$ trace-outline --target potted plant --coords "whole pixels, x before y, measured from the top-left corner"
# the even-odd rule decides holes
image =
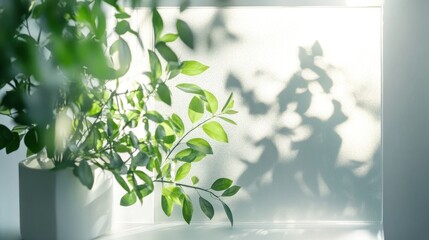
[[[214,153],[208,139],[227,143],[229,139],[221,123],[236,123],[226,116],[236,113],[232,93],[221,106],[214,94],[192,83],[183,83],[175,86],[186,93],[194,95],[188,105],[188,117],[192,126],[187,126],[187,120],[174,113],[167,115],[156,110],[150,103],[151,98],[171,106],[173,99],[170,89],[175,77],[180,75],[197,76],[209,68],[198,61],[180,59],[168,43],[179,40],[192,49],[194,44],[192,29],[181,19],[176,20],[176,33],[165,33],[162,18],[154,3],[151,8],[153,33],[155,44],[151,49],[144,45],[140,33],[132,29],[128,21],[130,15],[114,0],[76,1],[59,0],[29,1],[4,1],[0,7],[0,21],[10,23],[0,29],[0,113],[14,120],[14,126],[0,125],[0,150],[4,149],[8,153],[16,151],[23,145],[27,150],[27,159],[20,163],[20,192],[21,232],[24,239],[88,239],[106,233],[110,227],[111,188],[110,181],[115,180],[126,192],[119,201],[122,206],[128,206],[142,201],[158,187],[162,188],[161,205],[166,215],[170,216],[174,207],[181,207],[184,220],[190,224],[195,206],[186,189],[194,189],[201,193],[198,202],[203,213],[210,219],[214,216],[214,208],[206,196],[210,196],[222,205],[229,220],[233,225],[233,217],[230,209],[222,198],[235,195],[241,189],[228,178],[219,178],[208,188],[198,187],[198,177],[192,176],[192,185],[181,182],[189,174],[192,165]],[[132,62],[131,49],[123,38],[125,34],[134,35],[140,44],[140,52],[148,57],[149,66],[134,83],[124,90],[120,90],[121,79],[128,71]],[[106,29],[107,13],[111,8],[114,12],[115,29]],[[204,136],[191,138],[189,134],[200,128],[204,131]],[[137,6],[139,1],[132,1],[132,6]]]

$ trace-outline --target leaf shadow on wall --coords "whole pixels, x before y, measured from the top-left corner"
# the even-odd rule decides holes
[[[236,182],[248,193],[248,198],[235,203],[235,211],[243,221],[276,221],[280,222],[297,221],[338,221],[349,220],[362,221],[369,220],[376,221],[380,218],[381,210],[381,145],[376,146],[372,158],[365,162],[354,159],[348,159],[344,164],[339,164],[339,156],[344,140],[337,130],[339,126],[349,121],[349,117],[345,113],[343,104],[341,99],[336,99],[331,93],[334,83],[327,70],[319,66],[315,60],[323,57],[323,50],[319,43],[315,42],[311,49],[299,48],[300,69],[292,76],[276,97],[276,103],[270,105],[259,100],[254,90],[245,89],[241,80],[231,72],[227,78],[226,89],[239,93],[237,97],[247,109],[251,118],[258,118],[274,111],[276,116],[281,116],[287,112],[291,112],[299,116],[300,122],[297,126],[289,127],[282,124],[283,118],[279,117],[272,127],[272,131],[256,141],[249,136],[245,141],[251,141],[251,145],[262,150],[257,160],[247,159],[239,159],[246,167]],[[313,84],[318,85],[320,90],[325,96],[329,96],[329,102],[332,110],[328,116],[324,118],[308,115],[316,94],[310,89]],[[309,129],[309,134],[305,137],[297,138],[296,134],[298,129]],[[316,75],[315,79],[307,80],[302,72],[309,70]],[[356,174],[366,164],[369,169],[363,174]],[[369,114],[378,115],[378,112],[360,107]],[[287,158],[281,154],[286,150],[294,153]]]

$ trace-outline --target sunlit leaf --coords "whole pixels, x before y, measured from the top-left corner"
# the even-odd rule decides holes
[[[197,151],[201,152],[205,154],[213,154],[212,148],[211,147],[209,143],[205,140],[201,138],[195,138],[190,140],[186,143],[187,145],[187,146]]]
[[[181,69],[181,73],[190,76],[195,76],[200,74],[207,70],[209,67],[197,61],[183,61],[182,64]]]
[[[161,197],[161,203],[162,209],[166,215],[170,217],[173,210],[173,202],[170,198],[163,195]]]
[[[204,91],[208,105],[207,106],[208,111],[214,114],[217,112],[218,108],[218,101],[216,97],[210,92],[208,91]]]
[[[188,116],[192,123],[194,123],[201,119],[203,117],[204,111],[204,105],[201,99],[197,97],[194,96],[191,101],[188,108]]]
[[[183,91],[188,93],[197,94],[201,96],[205,96],[204,91],[202,88],[197,85],[188,83],[184,83],[176,85],[176,87]]]
[[[228,98],[221,110],[223,112],[228,109],[230,109],[234,107],[234,104],[233,93],[231,93]]]
[[[222,142],[228,142],[228,138],[226,133],[222,126],[218,122],[212,121],[211,122],[205,123],[202,127],[204,132],[210,137],[215,140]]]
[[[160,41],[165,42],[174,42],[178,37],[178,35],[177,34],[169,33],[167,34],[166,34],[160,37]]]
[[[135,192],[129,192],[129,193],[124,194],[120,201],[120,205],[123,206],[129,206],[135,204],[137,200]]]
[[[225,121],[234,125],[237,125],[237,123],[231,119],[224,117],[220,116],[219,118]]]
[[[193,205],[191,199],[186,195],[183,200],[182,215],[185,221],[186,221],[189,225],[192,219],[193,211]]]
[[[199,178],[195,176],[194,175],[191,179],[193,185],[195,185],[199,183]]]
[[[191,165],[190,163],[186,163],[184,164],[180,167],[179,168],[176,173],[175,180],[175,181],[179,181],[183,179],[187,176],[191,169]]]

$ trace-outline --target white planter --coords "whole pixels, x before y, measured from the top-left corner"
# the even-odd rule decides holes
[[[29,167],[36,160],[26,160],[19,163],[20,216],[21,237],[25,240],[82,240],[91,239],[109,232],[111,227],[112,211],[112,178],[110,174],[99,169],[95,169],[94,174],[94,184],[92,190],[88,190],[73,174],[71,169],[52,171],[48,169],[33,168]]]

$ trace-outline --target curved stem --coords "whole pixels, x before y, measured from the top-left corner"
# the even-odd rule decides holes
[[[174,184],[181,187],[185,187],[206,192],[215,197],[219,200],[220,200],[220,196],[219,196],[215,194],[211,191],[209,189],[205,189],[200,187],[193,186],[185,184],[177,183],[172,181],[168,181],[160,179],[155,179],[157,180],[153,180],[153,182],[167,183]]]

